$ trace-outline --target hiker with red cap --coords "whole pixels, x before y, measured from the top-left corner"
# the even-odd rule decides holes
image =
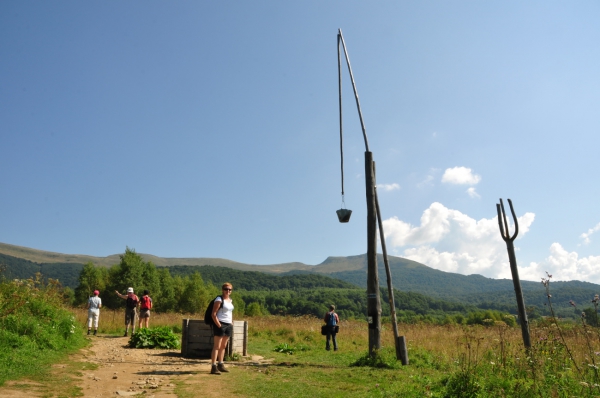
[[[116,291],[115,291],[117,295],[121,298],[126,300],[125,319],[125,324],[126,328],[125,332],[124,337],[128,336],[129,327],[131,324],[132,330],[132,334],[136,333],[135,332],[135,324],[137,309],[139,302],[138,296],[134,294],[134,291],[132,287],[127,288],[127,295],[123,295]]]
[[[96,290],[93,292],[94,296],[90,297],[87,304],[88,314],[88,328],[87,335],[90,335],[91,329],[93,323],[94,329],[93,336],[97,335],[98,326],[100,310],[102,306],[102,302],[100,297],[99,299],[99,292],[100,291]]]

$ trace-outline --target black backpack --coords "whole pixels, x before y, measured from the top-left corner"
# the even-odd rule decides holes
[[[209,304],[205,312],[204,319],[205,324],[210,325],[215,325],[215,323],[212,317],[212,313],[214,306],[214,305],[216,298],[209,303]],[[216,296],[221,298],[221,303],[219,309],[220,310],[223,304],[223,300],[222,296]]]
[[[137,307],[139,301],[137,296],[135,295],[131,296],[133,297],[127,297],[126,302],[126,306],[128,309],[132,309]]]

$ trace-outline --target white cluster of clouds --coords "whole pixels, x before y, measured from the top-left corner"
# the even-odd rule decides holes
[[[458,167],[450,168],[446,169],[442,177],[442,182],[445,183],[461,185],[475,185],[479,183],[482,178],[478,175],[474,174],[470,168],[463,167]]]
[[[443,183],[457,185],[470,185],[466,192],[472,198],[480,198],[480,195],[476,192],[476,188],[473,186],[478,184],[481,180],[481,176],[473,173],[472,169],[465,167],[460,166],[458,167],[450,168],[446,169],[442,177],[441,182]]]
[[[586,245],[590,243],[590,236],[596,232],[600,230],[600,223],[597,224],[597,225],[592,228],[589,229],[586,233],[582,233],[580,236],[581,239],[583,239],[583,244]]]
[[[416,226],[393,217],[383,221],[386,241],[391,253],[419,262],[436,269],[468,275],[479,274],[493,278],[511,278],[506,245],[500,235],[497,217],[476,220],[457,210],[450,209],[435,201],[421,216],[420,225]],[[549,249],[550,255],[538,263],[519,264],[520,279],[538,281],[545,276],[546,271],[553,275],[555,280],[582,280],[596,283],[600,283],[600,256],[591,256],[580,259],[576,252],[568,252],[558,243],[553,243]],[[528,232],[535,219],[535,214],[528,212],[518,217],[519,233],[515,245],[517,252],[519,242]],[[514,232],[514,225],[509,225],[509,231]]]
[[[560,280],[578,280],[595,283],[600,283],[600,256],[591,256],[580,258],[577,252],[569,252],[563,248],[561,244],[554,243],[549,247],[550,255],[539,263],[532,262],[529,266],[522,269],[519,267],[520,276],[525,279],[535,279],[539,280],[547,272],[553,275],[553,279]]]

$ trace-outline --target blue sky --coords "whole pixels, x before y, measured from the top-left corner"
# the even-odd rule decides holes
[[[297,261],[316,265],[330,256],[346,256],[366,253],[366,212],[364,182],[364,146],[348,75],[344,73],[345,204],[354,211],[350,224],[338,224],[335,212],[341,206],[336,38],[338,27],[343,31],[358,89],[371,150],[376,161],[379,197],[389,253],[419,261],[441,270],[497,277],[510,277],[505,245],[499,236],[495,206],[500,198],[512,198],[520,223],[517,257],[522,279],[539,280],[548,271],[558,280],[576,279],[600,283],[599,156],[600,44],[600,3],[590,1],[488,2],[471,1],[375,2],[342,1],[164,2],[3,1],[0,10],[0,242],[55,252],[104,256],[124,252],[126,247],[163,257],[218,257],[257,265]]]

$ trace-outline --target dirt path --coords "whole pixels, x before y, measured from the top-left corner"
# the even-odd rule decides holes
[[[179,350],[130,349],[126,346],[128,338],[100,335],[92,338],[92,346],[71,357],[72,361],[98,364],[95,370],[84,370],[78,373],[79,377],[75,384],[82,388],[83,396],[91,398],[129,396],[139,395],[150,398],[186,396],[192,397],[201,391],[204,397],[221,397],[227,394],[227,379],[235,376],[236,364],[228,365],[232,372],[218,376],[210,375],[210,360],[182,358]],[[39,383],[23,381],[7,382],[0,390],[0,397],[21,397],[48,396],[49,391],[41,387]],[[59,364],[54,366],[54,370],[59,373],[66,365]]]

